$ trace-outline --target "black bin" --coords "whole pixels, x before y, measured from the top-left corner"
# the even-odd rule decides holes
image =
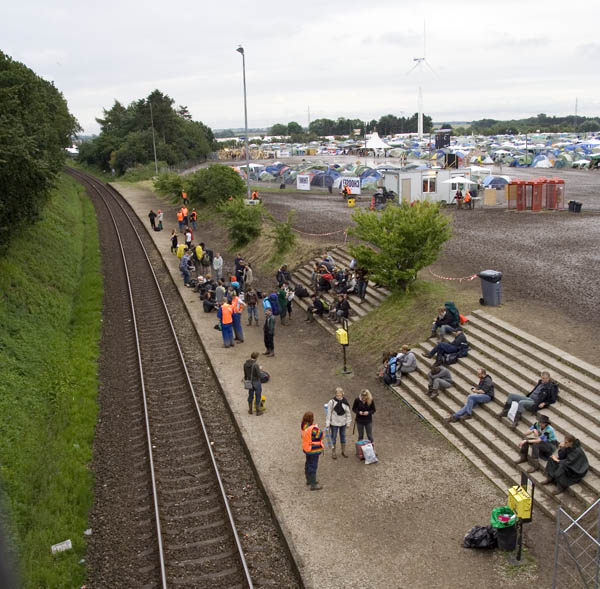
[[[568,208],[569,212],[574,212],[575,208],[576,201],[572,200],[568,202]]]
[[[582,203],[577,201],[575,201],[574,206],[574,212],[576,213],[580,213],[582,208]]]
[[[517,538],[517,525],[510,525],[512,526],[501,528],[496,528],[497,536],[497,543],[498,549],[506,551],[512,551],[516,548]]]
[[[477,275],[481,280],[482,293],[483,297],[479,300],[482,305],[491,306],[497,306],[501,304],[501,283],[502,273],[494,270],[484,270]]]

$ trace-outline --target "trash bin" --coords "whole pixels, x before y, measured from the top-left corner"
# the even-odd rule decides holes
[[[574,200],[572,200],[568,202],[568,208],[569,212],[574,212],[575,207],[575,203],[576,204]]]
[[[580,213],[582,208],[582,203],[577,201],[575,201],[574,204],[574,212],[576,213]]]
[[[511,551],[516,548],[517,536],[517,529],[516,524],[518,519],[512,510],[506,506],[493,508],[490,519],[491,526],[497,530],[497,537],[498,549],[506,551]]]
[[[498,306],[501,302],[501,284],[502,272],[491,270],[484,270],[477,275],[481,279],[482,297],[480,300],[480,304],[490,306]]]

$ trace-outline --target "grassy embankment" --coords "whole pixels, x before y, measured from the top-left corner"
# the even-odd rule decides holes
[[[462,314],[467,314],[477,307],[480,295],[479,281],[459,283],[439,280],[428,276],[426,271],[422,271],[408,294],[401,292],[393,294],[382,304],[358,322],[350,327],[351,346],[361,350],[361,356],[379,364],[383,351],[399,351],[401,345],[405,343],[414,346],[427,338],[438,307],[443,306],[444,301],[453,300]]]
[[[24,587],[79,587],[85,578],[85,567],[78,562],[85,556],[85,531],[92,502],[93,480],[89,469],[96,416],[97,371],[103,290],[96,219],[93,207],[80,185],[63,175],[39,222],[21,231],[4,257],[0,258],[0,284],[3,295],[0,301],[0,363],[2,370],[0,389],[0,474],[8,522],[6,526],[18,552]],[[74,549],[52,557],[50,546],[70,538]]]

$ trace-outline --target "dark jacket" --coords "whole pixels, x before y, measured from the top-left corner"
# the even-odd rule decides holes
[[[287,270],[282,270],[281,268],[277,271],[276,275],[276,279],[279,285],[283,284],[285,282],[290,282],[291,278],[290,272]]]
[[[313,301],[312,308],[312,312],[315,314],[319,315],[323,315],[324,311],[324,307],[322,302],[319,298],[315,298]]]
[[[338,310],[343,312],[343,317],[348,318],[349,316],[350,305],[348,301],[345,299],[336,303],[336,311],[339,311]]]
[[[255,382],[260,382],[261,380],[260,368],[256,360],[252,359],[248,359],[244,364],[243,368],[244,372],[244,379],[249,380]]]
[[[589,464],[586,456],[580,444],[579,440],[576,440],[573,447],[568,448],[560,448],[558,452],[559,463],[552,459],[548,460],[547,469],[548,474],[562,487],[567,487],[576,483],[583,479],[589,468]]]
[[[436,327],[440,327],[444,325],[448,325],[453,327],[457,327],[459,325],[455,325],[455,320],[452,314],[448,309],[441,318],[438,317],[435,322]]]
[[[369,406],[363,401],[359,398],[356,398],[353,404],[352,410],[356,415],[356,422],[362,424],[372,423],[372,416],[376,411],[375,404],[373,400]],[[369,413],[367,416],[358,414],[362,411],[368,411]]]
[[[527,396],[529,397],[535,390],[538,386],[542,385],[542,389],[540,391],[540,396],[538,402],[532,409],[532,413],[534,413],[539,409],[539,405],[543,403],[548,406],[554,403],[558,400],[558,394],[559,390],[558,386],[555,382],[551,381],[545,384],[542,384],[541,378],[536,385],[532,390]]]
[[[258,298],[255,290],[251,293],[246,293],[245,301],[248,306],[256,306],[258,302]]]
[[[492,400],[494,397],[494,385],[491,376],[487,375],[479,381],[475,388],[483,391],[483,394],[487,394]]]
[[[272,315],[268,316],[265,316],[265,319],[263,329],[264,333],[267,333],[273,335],[275,331],[275,317]]]
[[[468,344],[466,336],[464,332],[460,332],[454,339],[454,340],[450,343],[460,349],[462,347],[467,346],[468,348]]]

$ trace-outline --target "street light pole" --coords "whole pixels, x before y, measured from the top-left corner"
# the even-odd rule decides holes
[[[251,200],[250,181],[249,154],[248,143],[248,126],[247,109],[246,86],[245,61],[245,55],[243,47],[239,46],[236,51],[240,53],[242,57],[243,65],[243,82],[244,104],[245,128],[245,143],[246,161],[247,183],[247,199]]]
[[[155,172],[158,176],[157,155],[156,153],[155,134],[153,122],[153,118],[152,103],[150,99],[149,102],[151,118],[152,136],[153,147],[154,157],[155,168]]]

